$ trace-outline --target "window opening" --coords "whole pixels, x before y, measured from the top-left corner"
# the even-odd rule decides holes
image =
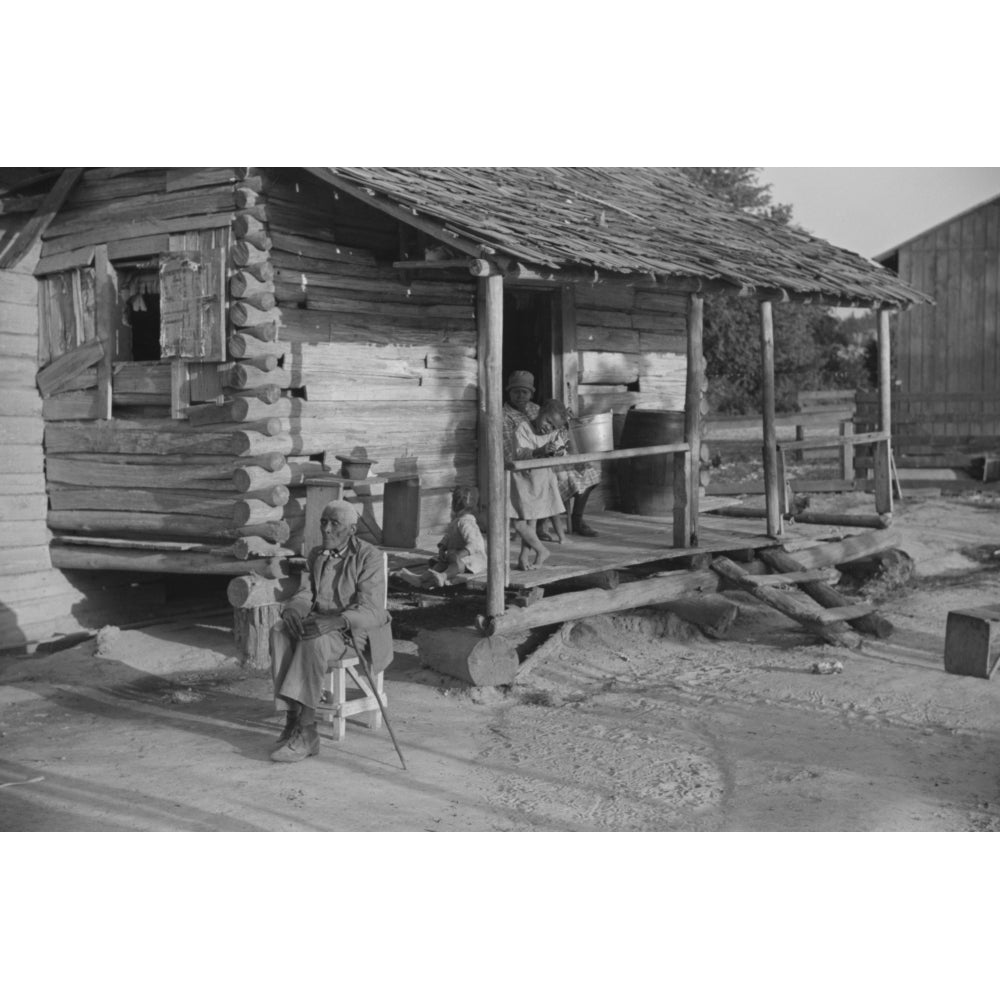
[[[121,315],[125,336],[120,336],[118,355],[119,360],[144,361],[156,361],[161,359],[161,325],[159,273],[155,262],[151,264],[144,262],[143,266],[119,266],[119,300],[122,306]]]

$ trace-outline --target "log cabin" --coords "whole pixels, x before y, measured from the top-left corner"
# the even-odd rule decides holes
[[[700,428],[705,409],[701,325],[703,297],[712,294],[752,295],[760,299],[760,350],[765,373],[765,540],[781,533],[781,504],[774,425],[772,304],[792,299],[881,309],[888,399],[888,313],[928,300],[895,274],[803,232],[730,209],[669,168],[69,168],[46,175],[29,194],[4,200],[0,219],[0,344],[9,394],[3,439],[5,526],[5,623],[0,645],[16,645],[60,626],[78,595],[50,587],[62,571],[215,575],[232,577],[230,601],[252,618],[238,627],[242,647],[260,650],[274,603],[287,589],[290,562],[308,547],[307,486],[338,470],[334,456],[360,456],[373,463],[370,484],[345,484],[365,510],[374,540],[402,553],[432,548],[448,520],[450,488],[461,483],[481,486],[492,558],[483,580],[490,623],[503,618],[514,573],[509,565],[500,415],[506,374],[518,368],[534,372],[539,396],[559,398],[579,416],[612,414],[614,447],[592,456],[606,472],[596,510],[617,504],[613,465],[653,458],[667,470],[663,516],[634,526],[630,552],[607,554],[599,569],[695,550],[707,533],[699,528]],[[630,413],[672,413],[671,434],[623,447]],[[32,586],[52,594],[25,631]],[[892,503],[884,489],[876,496],[881,515]]]
[[[898,315],[894,351],[896,384],[893,399],[893,426],[897,450],[902,452],[900,464],[964,464],[956,453],[987,449],[995,452],[1000,438],[1000,336],[1000,197],[995,197],[933,227],[878,255],[876,260],[934,299],[936,308],[916,308]]]

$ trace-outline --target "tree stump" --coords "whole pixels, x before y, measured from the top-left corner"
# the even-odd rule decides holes
[[[271,629],[280,618],[282,604],[267,604],[254,607],[234,608],[234,624],[233,631],[237,657],[241,668],[256,673],[269,673],[271,668],[270,646],[269,639]]]

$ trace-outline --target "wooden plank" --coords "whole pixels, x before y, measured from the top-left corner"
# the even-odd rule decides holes
[[[36,381],[40,393],[45,399],[59,392],[73,379],[86,369],[98,363],[105,355],[104,345],[98,341],[91,341],[69,350],[38,373]]]
[[[0,393],[0,417],[25,416],[39,416],[42,411],[42,401],[37,391],[33,389],[12,389],[4,388]]]
[[[233,217],[232,211],[209,214],[165,219],[152,217],[134,222],[105,225],[45,241],[43,257],[99,243],[109,243],[109,257],[112,244],[118,241],[143,237],[218,228],[228,225]]]
[[[0,256],[0,268],[12,268],[24,258],[34,241],[42,236],[63,204],[70,191],[83,172],[83,168],[66,168],[50,191],[35,214]]]
[[[94,246],[86,246],[75,250],[40,258],[34,270],[35,277],[39,277],[63,271],[73,270],[90,266],[93,262]]]
[[[3,363],[0,367],[0,388],[4,391],[11,389],[23,389],[36,392],[35,379],[37,371],[37,364],[33,351],[18,355],[4,354],[0,344],[0,354],[3,358]],[[32,338],[19,338],[26,341]]]
[[[87,420],[104,419],[100,398],[96,390],[83,390],[72,392],[65,392],[44,400],[42,406],[43,417],[47,421]]]
[[[839,618],[830,617],[830,612],[824,609],[808,607],[788,594],[762,585],[728,558],[721,557],[712,561],[712,569],[723,577],[770,606],[803,625],[831,644],[857,648],[862,640],[847,628]]]
[[[32,473],[43,469],[44,454],[40,443],[32,445],[25,443],[18,443],[8,444],[0,440],[0,475]],[[32,418],[37,423],[42,423],[35,418]]]
[[[102,347],[102,353],[97,364],[97,384],[94,402],[93,418],[107,420],[112,416],[112,370],[114,350],[114,335],[118,320],[118,293],[115,274],[109,261],[107,244],[100,244],[95,247],[94,258],[95,286],[95,326],[96,340]]]
[[[38,522],[43,521],[46,515],[47,505],[46,495],[44,491],[38,494],[0,494],[0,521],[9,522],[34,521]]]
[[[122,489],[80,488],[52,484],[49,493],[50,508],[55,511],[72,510],[80,511],[89,510],[146,512],[184,514],[224,519],[227,524],[231,522],[235,500],[234,496],[213,491],[152,489]]]
[[[0,271],[0,310],[6,304],[26,306],[37,306],[37,284],[30,275],[23,274],[10,271]]]
[[[0,531],[0,574],[5,574],[7,567],[7,549],[22,548],[48,545],[50,535],[44,521],[44,514],[40,519],[34,522],[20,522],[16,531]],[[44,481],[39,492],[44,493]]]
[[[225,250],[220,248],[214,251],[189,251],[161,255],[160,265],[161,356],[183,358],[191,360],[221,362],[226,360],[225,315]]]
[[[34,338],[38,330],[38,307],[34,305],[21,305],[10,303],[0,303],[0,335],[13,335],[26,336]],[[35,353],[35,344],[33,340],[31,353]]]
[[[36,417],[6,417],[0,424],[0,445],[32,445],[41,444],[43,422]]]
[[[174,192],[188,190],[202,187],[233,186],[237,179],[237,172],[235,168],[211,168],[189,167],[168,169],[166,177],[166,192]]]

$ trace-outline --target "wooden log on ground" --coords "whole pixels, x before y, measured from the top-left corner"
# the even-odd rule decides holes
[[[718,574],[754,596],[762,602],[772,607],[801,624],[830,644],[854,648],[860,646],[861,640],[844,622],[825,622],[821,613],[813,611],[784,592],[769,587],[761,586],[731,560],[722,557],[713,561],[712,568]]]
[[[767,508],[738,505],[732,505],[704,511],[701,513],[722,516],[748,518],[766,518],[767,514]]]
[[[793,520],[799,523],[838,526],[876,528],[888,528],[892,520],[892,513],[865,515],[867,514],[844,514],[829,512],[816,512],[804,511],[794,515]]]
[[[797,585],[819,604],[826,608],[853,606],[855,602],[850,601],[825,582],[817,581],[802,581]],[[880,615],[875,613],[850,620],[849,625],[859,631],[881,638],[888,638],[895,631],[892,623]],[[759,557],[771,568],[784,573],[802,572],[805,568],[798,561],[787,553],[776,548],[760,550]]]
[[[474,627],[419,631],[416,640],[421,664],[436,671],[477,686],[491,686],[508,685],[514,682],[519,663],[514,643],[503,636],[485,636]]]
[[[271,666],[270,645],[270,631],[280,618],[281,604],[266,604],[258,607],[242,608],[235,608],[233,618],[233,636],[237,658],[241,668],[251,672],[265,674],[270,673]]]
[[[526,608],[508,608],[489,623],[490,634],[497,635],[529,630],[536,627],[634,608],[662,604],[692,594],[718,591],[720,578],[710,570],[681,570],[656,575],[635,583],[623,584],[612,590],[597,589],[573,592],[545,598]]]
[[[789,553],[802,568],[808,569],[847,564],[867,557],[890,548],[897,548],[902,540],[901,534],[895,528],[882,531],[874,531],[849,537],[838,542],[832,542],[797,550]]]
[[[721,595],[706,594],[695,598],[686,598],[666,603],[663,607],[689,623],[696,625],[702,632],[713,638],[723,638],[738,617],[738,607]]]

